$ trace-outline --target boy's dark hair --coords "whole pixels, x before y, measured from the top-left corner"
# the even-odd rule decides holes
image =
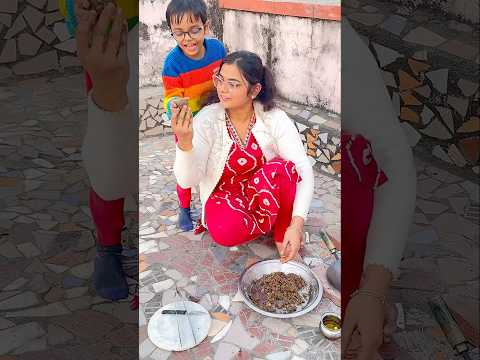
[[[247,81],[249,86],[249,93],[254,85],[259,84],[262,86],[261,90],[256,99],[263,105],[265,111],[269,111],[275,107],[274,99],[276,95],[276,87],[274,79],[271,72],[268,67],[264,66],[260,57],[255,53],[247,51],[236,51],[227,55],[219,69],[219,72],[224,64],[235,64]],[[206,104],[210,104],[219,102],[218,96],[216,91],[212,91],[209,96]]]
[[[169,4],[166,11],[166,20],[170,29],[171,27],[171,20],[177,23],[180,23],[185,15],[192,14],[195,19],[200,18],[203,24],[205,24],[207,20],[207,8],[206,3],[202,0],[172,0]]]

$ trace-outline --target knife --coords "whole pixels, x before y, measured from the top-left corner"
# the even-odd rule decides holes
[[[206,315],[207,313],[199,311],[188,312],[188,314],[186,310],[164,310],[160,313],[162,314],[171,315]]]

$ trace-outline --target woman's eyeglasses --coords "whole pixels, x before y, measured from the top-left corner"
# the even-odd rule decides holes
[[[200,37],[201,36],[204,29],[202,28],[204,27],[195,27],[186,32],[180,31],[174,31],[171,33],[176,39],[180,41],[184,40],[187,34],[188,34],[191,39],[195,39]]]
[[[236,90],[241,87],[242,83],[230,80],[226,81],[218,74],[214,74],[213,77],[213,82],[215,87],[217,88],[225,86],[228,91],[232,91]]]

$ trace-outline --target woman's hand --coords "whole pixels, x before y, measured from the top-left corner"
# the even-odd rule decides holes
[[[342,328],[342,353],[346,359],[351,358],[353,352],[359,355],[354,359],[363,360],[369,360],[374,358],[379,348],[385,339],[390,337],[394,331],[395,315],[390,306],[383,304],[381,300],[375,296],[360,293],[353,297],[348,303]],[[389,290],[392,274],[387,270],[381,266],[375,265],[370,265],[365,269],[361,287],[362,290],[366,290],[373,294],[377,294],[381,297],[386,296]],[[359,341],[353,341],[356,337]]]
[[[180,108],[176,106],[172,106],[171,110],[172,112],[172,129],[178,140],[178,146],[181,150],[186,151],[190,151],[193,147],[192,143],[193,137],[193,117],[192,113],[190,109],[186,104]]]
[[[99,13],[93,9],[96,5],[96,1],[84,0],[75,0],[75,11],[78,23],[76,37],[79,60],[91,77],[93,84],[92,98],[98,106],[107,111],[122,111],[128,103],[127,86],[129,75],[129,63],[127,53],[127,36],[128,30],[125,18],[121,9],[110,3]]]
[[[354,358],[360,360],[372,360],[383,342],[383,330],[385,318],[385,310],[383,305],[377,298],[367,295],[359,295],[352,298],[347,306],[344,322],[342,326],[342,356],[347,359],[352,357],[352,352],[358,354]],[[357,341],[353,341],[354,337],[357,337]]]
[[[292,221],[290,225],[285,232],[284,239],[281,245],[280,250],[280,259],[281,263],[285,263],[289,261],[294,259],[297,255],[301,247],[303,239],[303,225],[304,221],[303,218],[297,217],[293,217]]]

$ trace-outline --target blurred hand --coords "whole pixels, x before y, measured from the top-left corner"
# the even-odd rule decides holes
[[[360,348],[357,359],[360,360],[368,360],[372,359],[383,341],[383,330],[385,315],[384,307],[378,299],[372,296],[359,294],[353,297],[348,304],[345,314],[345,319],[342,328],[342,354],[346,354],[350,344],[354,331],[357,330],[360,337]]]
[[[171,110],[172,112],[172,129],[178,140],[178,145],[181,150],[186,151],[190,151],[193,147],[192,143],[193,137],[193,123],[192,125],[193,117],[192,113],[189,106],[185,105],[180,108],[176,106],[172,106]]]
[[[280,259],[281,263],[285,263],[291,260],[295,259],[299,251],[303,244],[303,231],[304,221],[302,217],[294,216],[289,227],[287,229],[285,233],[283,241],[279,247]]]
[[[129,63],[127,53],[127,36],[128,30],[126,20],[121,9],[116,7],[113,3],[109,3],[104,7],[98,5],[97,1],[83,0],[75,0],[75,11],[77,18],[77,28],[76,35],[78,54],[81,63],[92,79],[93,85],[92,98],[98,106],[108,111],[122,111],[128,103],[127,86],[129,76]]]

